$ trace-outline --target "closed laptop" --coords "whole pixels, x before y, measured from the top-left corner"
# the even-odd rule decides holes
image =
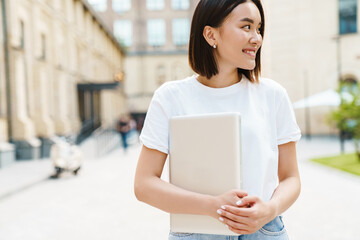
[[[170,162],[169,166],[170,172],[170,182],[175,185],[184,189],[194,192],[216,196],[233,189],[241,189],[241,119],[239,113],[217,113],[213,114],[174,117],[170,119]],[[182,214],[170,214],[170,226],[172,232],[200,233],[224,235],[238,235],[228,229],[218,220],[209,216]]]

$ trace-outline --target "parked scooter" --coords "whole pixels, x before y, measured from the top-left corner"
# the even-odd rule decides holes
[[[54,139],[56,143],[52,145],[50,152],[50,157],[53,163],[55,169],[55,173],[50,178],[57,178],[64,172],[72,172],[75,176],[80,169],[83,161],[83,155],[79,147],[74,144],[68,136],[68,138],[64,137],[57,137]]]

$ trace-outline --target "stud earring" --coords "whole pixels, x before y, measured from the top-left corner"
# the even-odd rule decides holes
[[[216,44],[214,44],[213,47],[215,50],[217,48]]]

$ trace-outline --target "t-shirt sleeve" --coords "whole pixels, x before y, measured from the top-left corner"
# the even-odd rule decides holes
[[[297,124],[293,108],[291,102],[285,89],[284,88],[281,92],[280,100],[276,114],[276,118],[277,140],[277,144],[279,145],[294,141],[295,142],[297,142],[301,137],[301,133],[300,129]]]
[[[142,144],[148,148],[157,150],[167,154],[169,154],[169,113],[166,108],[165,104],[164,99],[156,90],[149,106],[144,123],[143,128],[139,137]]]

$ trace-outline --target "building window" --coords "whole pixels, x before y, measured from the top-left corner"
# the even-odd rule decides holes
[[[188,43],[189,37],[190,26],[189,19],[173,19],[172,24],[172,35],[174,44],[178,46],[185,45]]]
[[[41,57],[39,57],[43,60],[46,60],[46,36],[43,34],[41,34]]]
[[[131,0],[113,0],[112,3],[113,10],[118,13],[121,13],[129,11],[131,8]]]
[[[357,32],[357,0],[339,0],[339,30],[340,34],[355,33]]]
[[[117,39],[125,46],[128,47],[132,45],[132,24],[130,20],[116,20],[114,23],[114,34]]]
[[[186,68],[185,66],[184,68],[180,62],[176,62],[172,64],[171,68],[172,74],[172,79],[170,80],[176,80],[183,79],[185,76],[184,69],[186,69]]]
[[[160,10],[164,9],[164,0],[146,0],[146,5],[148,10]]]
[[[107,0],[88,0],[89,4],[91,4],[91,5],[94,9],[94,10],[99,12],[103,12],[107,10]]]
[[[164,65],[158,65],[157,68],[157,83],[159,86],[163,84],[164,82],[165,84],[166,78],[166,70]]]
[[[173,9],[176,10],[185,10],[189,9],[189,0],[172,0],[171,3]]]
[[[165,44],[166,38],[165,21],[161,19],[151,19],[153,20],[148,20],[147,24],[148,44],[151,46],[161,46]]]
[[[20,21],[20,48],[23,49],[25,48],[25,29],[24,22],[22,21]]]

